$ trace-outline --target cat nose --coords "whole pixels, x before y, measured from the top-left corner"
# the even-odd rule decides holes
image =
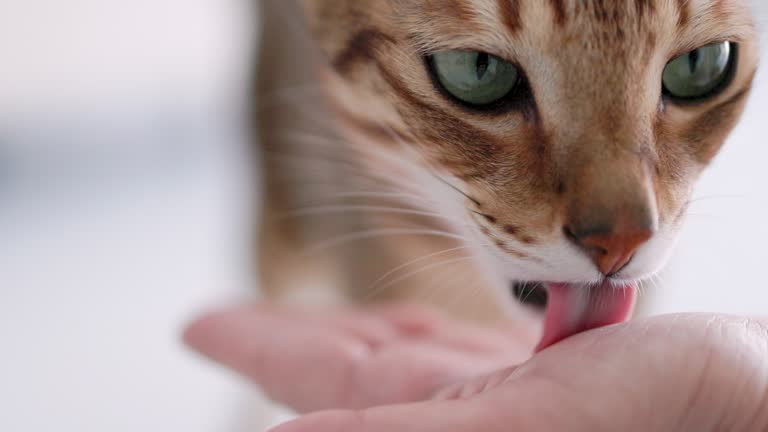
[[[579,163],[566,172],[564,198],[566,205],[564,221],[566,233],[570,239],[591,257],[600,272],[608,276],[614,276],[628,264],[642,245],[649,241],[658,229],[660,219],[652,168],[650,162],[638,156],[638,152],[618,151],[609,151],[606,143],[604,150],[574,156]]]
[[[634,227],[616,228],[612,226],[602,227],[583,227],[575,228],[565,227],[566,234],[573,242],[579,246],[590,256],[601,273],[607,276],[613,276],[627,266],[641,246],[651,239],[654,233],[652,228],[638,226]]]

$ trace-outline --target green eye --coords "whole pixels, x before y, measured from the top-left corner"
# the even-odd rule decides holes
[[[675,98],[682,99],[702,99],[713,95],[723,88],[731,78],[736,56],[736,45],[729,42],[723,42],[705,46],[690,52],[675,59],[668,63],[663,74],[663,84],[665,93]]]
[[[515,66],[495,56],[482,52],[457,50],[435,53],[431,58],[430,63],[436,78],[446,91],[461,102],[474,106],[486,106],[499,101],[512,92],[519,82],[519,72]]]

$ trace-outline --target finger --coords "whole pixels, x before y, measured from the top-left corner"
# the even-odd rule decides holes
[[[358,335],[365,332],[358,327],[357,334],[352,334],[343,329],[312,320],[299,314],[292,314],[268,308],[254,308],[250,307],[223,311],[211,314],[190,325],[184,336],[185,341],[192,347],[213,359],[243,374],[261,385],[275,399],[301,411],[348,405],[347,398],[357,365],[370,354],[370,340]],[[371,333],[383,333],[379,328]]]
[[[433,308],[418,305],[393,303],[394,304],[381,304],[371,306],[369,310],[373,313],[395,326],[404,334],[416,336],[421,335],[430,334],[437,330],[446,319],[445,315],[440,311]]]
[[[490,392],[469,399],[439,400],[380,407],[358,411],[330,411],[307,416],[273,429],[268,432],[476,432],[508,432],[513,430],[528,431],[595,431],[601,429],[592,429],[589,420],[584,413],[567,412],[567,407],[553,403],[546,403],[551,389],[542,390],[541,383],[533,380],[522,384],[513,392],[502,393]],[[576,427],[579,423],[585,427]]]
[[[462,350],[426,335],[399,337],[400,326],[382,318],[378,320],[370,311],[354,310],[333,313],[330,319],[315,311],[277,307],[259,306],[233,309],[212,314],[191,325],[184,336],[188,344],[213,359],[245,375],[262,386],[272,398],[302,412],[334,408],[362,408],[376,405],[411,402],[426,399],[443,386],[494,370],[510,363],[512,356],[502,349],[493,355],[473,350]],[[433,324],[449,330],[430,330],[433,334],[450,331],[450,321],[435,318]]]
[[[399,326],[365,310],[355,309],[329,313],[312,310],[261,305],[231,309],[211,314],[193,323],[183,336],[189,345],[216,361],[237,371],[262,386],[270,397],[301,412],[335,408],[361,408],[381,404],[401,403],[425,399],[441,386],[498,368],[506,358],[491,357],[453,350],[425,337],[407,337],[399,340]]]
[[[496,421],[486,406],[464,402],[433,402],[375,408],[363,411],[337,411],[320,413],[302,418],[275,428],[268,432],[432,432],[457,432],[480,431],[487,432],[508,431],[512,428],[500,429],[495,425]]]
[[[293,326],[305,327],[337,329],[350,336],[358,338],[373,346],[381,344],[400,336],[403,331],[394,323],[380,317],[363,308],[349,308],[328,310],[321,308],[305,307],[294,305],[276,305],[262,304],[243,308],[242,313],[258,313],[262,315],[290,321]]]
[[[494,372],[490,374],[482,375],[466,382],[458,383],[448,386],[435,393],[431,399],[441,401],[467,399],[483,394],[492,390],[509,380],[510,376],[517,371],[518,366],[515,366]]]
[[[414,337],[428,337],[432,342],[464,352],[491,353],[507,353],[510,363],[521,362],[529,358],[538,340],[540,330],[522,321],[499,323],[495,325],[483,325],[451,318],[432,309],[414,305],[398,305],[396,306],[379,306],[372,309],[375,314],[390,322],[404,333]]]
[[[768,415],[764,408],[768,378],[768,334],[765,323],[739,318],[704,315],[685,315],[655,319],[600,330],[576,337],[543,352],[531,361],[504,377],[488,379],[483,387],[468,393],[454,395],[459,400],[427,402],[357,411],[329,412],[303,418],[278,428],[272,432],[371,432],[398,431],[497,432],[513,430],[630,431],[663,430],[768,430]]]

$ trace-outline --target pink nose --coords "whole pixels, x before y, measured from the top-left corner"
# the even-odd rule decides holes
[[[631,261],[638,249],[652,237],[653,233],[652,229],[643,228],[617,231],[595,232],[579,236],[578,232],[571,232],[572,239],[590,255],[600,272],[606,275],[614,275],[624,268]]]

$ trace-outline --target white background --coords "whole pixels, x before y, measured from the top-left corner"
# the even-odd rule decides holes
[[[177,342],[183,324],[204,307],[246,296],[251,284],[247,273],[249,213],[255,197],[249,185],[245,148],[239,131],[251,12],[238,0],[48,0],[0,0],[0,403],[0,431],[172,431],[197,432],[261,430],[271,419],[247,384],[195,357]],[[768,285],[761,280],[768,241],[768,141],[768,75],[762,71],[746,118],[701,184],[694,209],[674,261],[664,276],[664,288],[653,293],[653,312],[710,311],[768,314]]]

